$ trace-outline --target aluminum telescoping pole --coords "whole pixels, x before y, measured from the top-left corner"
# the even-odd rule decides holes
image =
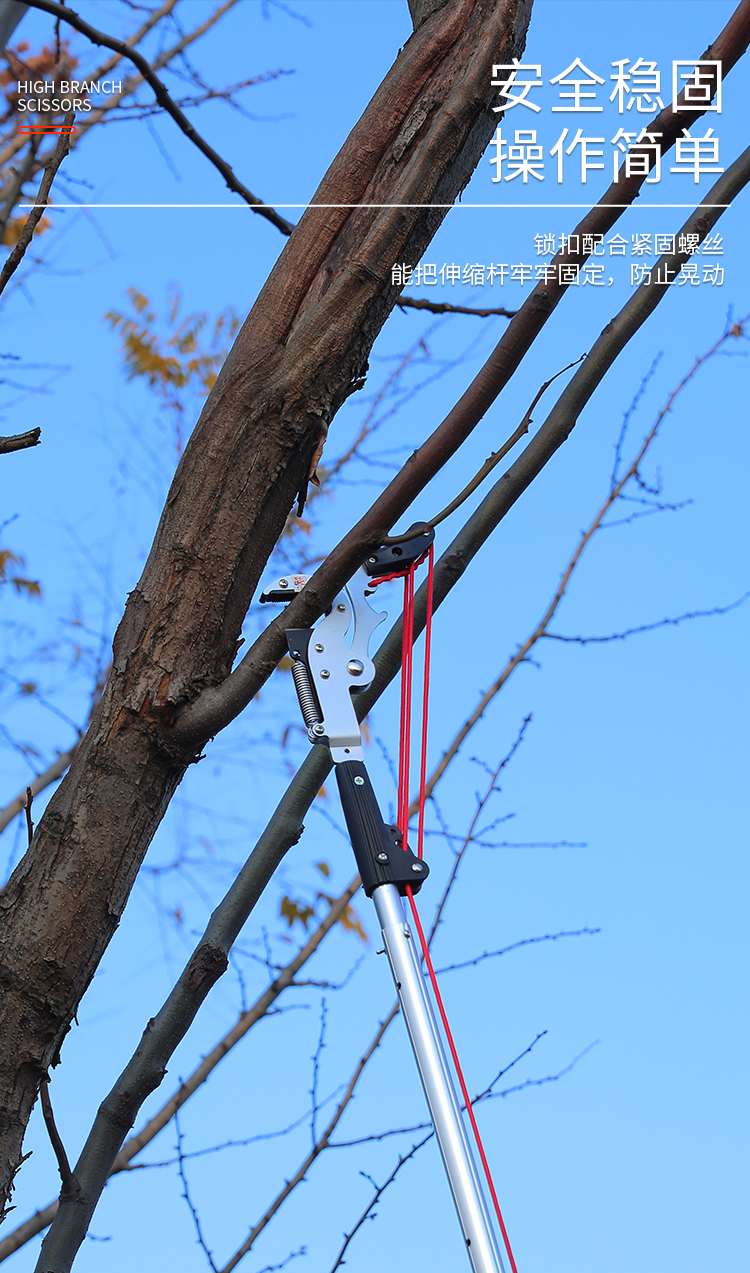
[[[397,887],[393,884],[381,884],[372,894],[403,1013],[470,1259],[475,1273],[504,1273],[504,1268],[470,1149],[459,1104],[451,1078],[411,933]]]
[[[365,893],[375,904],[388,957],[474,1273],[505,1273],[500,1254],[466,1134],[462,1115],[400,897],[408,891],[416,893],[429,875],[428,864],[414,856],[397,828],[386,827],[364,763],[359,725],[351,694],[371,684],[376,670],[367,650],[371,633],[386,616],[369,607],[373,579],[422,558],[435,532],[420,530],[413,538],[371,554],[315,629],[286,629],[295,686],[311,742],[328,746],[335,769],[343,810]],[[305,576],[294,575],[279,580],[261,595],[261,601],[287,601],[304,586]],[[351,641],[345,640],[351,625]]]

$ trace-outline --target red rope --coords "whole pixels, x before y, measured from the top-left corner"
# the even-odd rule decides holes
[[[418,819],[418,858],[423,858],[424,822],[426,795],[427,733],[431,649],[433,597],[434,569],[434,541],[430,546],[428,556],[428,587],[425,632],[422,726]],[[408,821],[408,802],[405,815]]]
[[[414,627],[414,578],[416,567],[421,562],[415,562],[407,569],[405,576],[402,651],[402,671],[398,801],[398,825],[401,832],[403,847],[407,848],[409,813],[409,790],[411,714],[412,662]],[[517,1270],[483,1144],[438,985],[427,942],[418,913],[412,889],[408,884],[406,890],[431,984],[490,1193],[513,1273]],[[434,554],[432,544],[429,551],[427,610],[425,632],[425,653],[420,763],[418,830],[418,857],[423,856],[427,745],[427,728],[433,595]],[[373,581],[374,585],[387,580],[382,579]]]

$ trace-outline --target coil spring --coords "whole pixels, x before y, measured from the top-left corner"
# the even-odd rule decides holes
[[[293,660],[291,669],[304,721],[308,728],[320,722],[320,718],[315,698],[306,667],[301,661]]]

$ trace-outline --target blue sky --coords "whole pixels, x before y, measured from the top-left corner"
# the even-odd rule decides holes
[[[495,766],[529,713],[534,717],[492,809],[502,839],[586,847],[474,850],[437,945],[440,965],[538,935],[589,927],[599,934],[536,945],[445,978],[445,994],[471,1087],[479,1088],[543,1030],[548,1032],[517,1071],[519,1081],[556,1074],[596,1041],[570,1074],[484,1107],[481,1123],[521,1273],[740,1268],[745,1249],[747,876],[747,607],[729,613],[585,648],[550,641],[508,682],[442,787],[440,805],[454,834],[466,830],[484,777],[471,757]],[[54,709],[83,720],[89,682],[50,646],[70,637],[72,615],[106,642],[141,568],[158,515],[159,475],[136,439],[144,436],[169,470],[152,397],[124,377],[117,340],[102,318],[136,285],[163,310],[169,286],[180,285],[186,310],[247,312],[284,242],[276,230],[240,204],[167,119],[95,129],[65,164],[89,203],[174,205],[54,211],[45,268],[32,271],[0,311],[1,349],[24,359],[17,380],[44,393],[2,386],[3,433],[43,424],[43,446],[5,459],[4,543],[24,553],[45,594],[42,606],[4,599],[9,664],[18,679],[35,678]],[[659,354],[628,435],[634,448],[679,380],[748,304],[747,191],[720,220],[721,263],[723,284],[675,287],[605,379],[562,449],[497,531],[436,619],[430,750],[433,760],[545,608],[578,535],[604,500],[621,418]],[[181,872],[145,873],[68,1039],[51,1089],[64,1140],[75,1157],[95,1111],[178,972],[211,907],[254,842],[303,747],[279,753],[280,720],[295,719],[290,687],[283,679],[217,741],[182,785],[146,863],[163,869],[182,849],[192,863]],[[742,344],[707,364],[677,402],[645,467],[679,509],[601,533],[589,547],[554,627],[563,634],[599,635],[733,602],[747,591],[747,365]],[[305,203],[411,30],[402,0],[301,0],[290,13],[245,0],[200,45],[195,59],[208,80],[227,85],[272,68],[294,72],[246,92],[250,121],[214,101],[198,112],[199,127],[254,192],[275,205]],[[725,1],[536,0],[524,59],[542,65],[541,115],[507,127],[535,127],[547,152],[561,132],[552,79],[576,58],[607,80],[616,59],[655,59],[662,70],[705,49],[734,9]],[[318,1025],[318,997],[264,1024],[228,1060],[182,1119],[188,1148],[280,1128],[305,1110]],[[331,429],[330,455],[344,449],[383,378],[424,333],[431,354],[408,374],[416,392],[377,436],[388,463],[417,444],[438,422],[499,339],[504,321],[394,314],[375,347],[363,400],[350,400]],[[488,154],[424,258],[440,264],[538,263],[534,236],[569,233],[580,214],[570,207],[531,208],[530,203],[591,204],[611,171],[557,186],[549,157],[543,200],[533,184],[495,183]],[[440,508],[519,421],[541,382],[586,350],[630,294],[629,257],[609,257],[613,286],[571,288],[517,374],[469,442],[414,506],[415,518]],[[173,1167],[133,1173],[109,1187],[95,1221],[77,1267],[120,1272],[133,1263],[204,1267]],[[461,1243],[437,1155],[428,1147],[408,1166],[346,1258],[349,1269],[462,1266]],[[360,1169],[385,1177],[410,1138],[323,1161],[243,1266],[253,1273],[306,1243],[306,1266],[327,1273],[341,1238],[369,1197]],[[306,1129],[286,1139],[193,1161],[189,1177],[218,1260],[226,1260],[304,1152]],[[332,1091],[362,1050],[393,993],[373,940],[347,990],[332,995],[322,1085]],[[398,1021],[353,1108],[346,1136],[422,1119],[421,1095]],[[314,888],[314,862],[325,856],[340,887],[351,875],[349,848],[324,815],[311,813],[306,833],[241,938],[243,952],[262,950],[262,925],[276,935],[280,892]],[[675,233],[690,209],[673,207],[704,196],[715,177],[666,174],[617,224],[621,236]],[[6,683],[2,702],[9,735],[34,742],[46,760],[73,737],[64,720]],[[239,1003],[238,981],[224,978],[175,1057],[162,1095],[231,1024]],[[362,464],[320,514],[313,543],[325,553],[372,498],[388,470]],[[35,1118],[10,1224],[55,1195],[53,1155]],[[722,115],[710,116],[725,168],[744,150],[748,70],[742,62],[726,80]],[[501,288],[435,285],[434,299],[515,308],[524,292],[510,280]],[[336,935],[310,975],[339,979],[360,953],[353,938]],[[373,713],[373,733],[393,755],[397,736],[396,695],[388,693]],[[8,744],[3,751],[6,799],[28,780],[29,766]],[[79,11],[104,28],[123,22],[119,5],[91,0]],[[394,798],[387,766],[373,744],[371,766],[385,803]],[[33,41],[49,37],[50,21],[32,14],[18,33]],[[431,838],[435,881],[450,869],[448,846]],[[263,982],[251,958],[239,958],[250,996]],[[172,1156],[172,1126],[146,1156],[152,1161]],[[34,1268],[37,1246],[12,1257],[19,1271]],[[606,104],[606,147],[621,121]],[[7,856],[20,851],[14,826],[2,838]],[[538,425],[555,399],[552,389],[534,415]],[[463,517],[440,529],[441,550]],[[395,615],[400,597],[392,587],[385,605]],[[373,921],[364,898],[357,906],[372,933]],[[324,810],[340,821],[332,794]],[[167,919],[180,906],[182,929]]]

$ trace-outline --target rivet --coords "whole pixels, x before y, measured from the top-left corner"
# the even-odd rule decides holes
[[[343,603],[339,603],[337,606],[337,611],[341,612],[345,612],[346,610],[346,605]]]
[[[412,871],[419,873],[421,873],[423,868],[421,863],[417,862],[412,864]]]
[[[326,669],[322,669],[320,672],[321,679],[328,679],[330,676],[330,672]]]
[[[314,651],[317,653],[322,653],[324,650],[324,646],[320,643],[316,643],[314,646]]]
[[[347,670],[351,676],[361,676],[364,670],[364,665],[359,659],[350,659],[347,664]]]
[[[279,582],[279,586],[282,588],[288,588],[289,584],[287,579],[280,579]]]

